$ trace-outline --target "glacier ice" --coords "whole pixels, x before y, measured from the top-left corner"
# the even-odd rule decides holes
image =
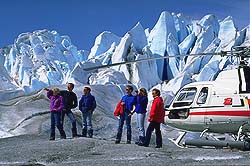
[[[250,44],[250,25],[249,25],[245,28],[246,30],[245,39],[243,43],[242,42],[242,46],[249,46]]]
[[[177,15],[173,13],[172,15],[174,20],[175,27],[177,34],[177,39],[179,42],[180,43],[187,37],[189,33],[188,29],[188,25],[191,23],[190,19],[186,18],[183,14],[177,14]]]
[[[190,51],[194,44],[194,42],[196,39],[195,33],[193,33],[195,32],[191,33],[178,45],[179,49],[180,55],[182,55],[190,53]]]
[[[190,82],[214,80],[220,71],[231,65],[237,64],[237,59],[217,56],[194,56],[186,57],[185,54],[197,54],[205,52],[211,53],[225,50],[229,50],[234,46],[242,45],[246,46],[250,45],[249,25],[240,31],[238,31],[231,16],[227,17],[224,20],[220,21],[212,14],[205,15],[201,20],[195,20],[182,14],[171,13],[163,11],[153,29],[145,29],[139,22],[133,27],[122,37],[116,35],[111,32],[105,31],[96,37],[95,43],[91,50],[78,50],[68,35],[60,35],[56,30],[39,30],[32,32],[23,33],[18,36],[13,44],[1,49],[0,57],[1,69],[1,88],[6,89],[13,90],[22,88],[24,92],[29,93],[40,89],[47,86],[64,84],[68,82],[73,82],[77,84],[108,84],[131,83],[137,88],[144,87],[149,90],[156,85],[160,84],[164,85],[165,95],[173,96],[179,88]],[[183,55],[183,56],[160,60],[147,61],[116,66],[107,69],[88,71],[84,70],[85,68],[135,60],[156,57],[165,57],[175,55]]]
[[[177,75],[178,75],[180,71],[182,68],[183,67],[179,65],[183,64],[180,62],[184,59],[178,58],[173,57],[171,58],[166,59],[167,64],[166,68],[167,72],[167,76],[168,80],[173,78]],[[167,46],[166,48],[167,56],[171,56],[180,55],[179,51],[178,42],[172,34],[173,33],[170,33],[167,40]]]
[[[111,47],[111,46],[116,45],[120,42],[121,38],[114,34],[110,32],[106,31],[103,32],[99,35],[96,37],[94,45],[91,49],[91,51],[88,58],[90,58],[88,59],[94,58],[108,51]]]
[[[129,32],[129,33],[131,36],[132,41],[133,45],[133,46],[136,50],[137,52],[141,52],[144,47],[147,46],[147,42],[148,44],[146,34],[141,24],[138,22],[135,27],[132,28]]]
[[[148,39],[148,44],[149,42],[150,49],[154,56],[155,57],[159,57],[166,56],[167,39],[170,33],[173,35],[176,40],[177,40],[177,35],[176,31],[173,17],[170,13],[166,12],[162,12],[156,24],[150,32]],[[160,78],[160,79],[164,80],[167,79],[167,75],[164,71],[164,66],[166,65],[165,60],[157,60],[156,62],[157,64],[158,74]]]
[[[113,84],[128,84],[128,82],[123,72],[120,72],[110,68],[102,70],[97,73],[92,74],[89,79],[89,84],[91,85],[102,84],[100,85]]]
[[[233,18],[229,16],[223,20],[220,24],[220,28],[219,30],[218,37],[221,41],[220,48],[222,50],[230,50],[231,48],[234,44],[235,39],[237,34],[236,27],[235,29],[234,23],[232,19]]]

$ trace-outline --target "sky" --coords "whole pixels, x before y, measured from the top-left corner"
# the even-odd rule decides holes
[[[139,21],[145,29],[148,28],[152,29],[156,23],[162,11],[165,11],[177,13],[181,13],[194,19],[200,19],[208,14],[214,14],[219,20],[223,20],[226,16],[232,16],[235,22],[235,26],[240,30],[250,24],[250,0],[0,0],[0,18],[1,22],[0,27],[0,48],[12,44],[19,34],[26,32],[31,32],[42,29],[55,30],[61,35],[68,35],[71,39],[72,43],[80,50],[90,50],[94,43],[96,37],[103,31],[109,31],[121,37],[138,23]]]

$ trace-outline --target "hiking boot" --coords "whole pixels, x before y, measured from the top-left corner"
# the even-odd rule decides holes
[[[72,128],[72,136],[73,138],[78,136],[77,133],[77,129],[76,128]]]
[[[137,142],[139,143],[136,145],[140,146],[144,146],[145,145],[141,142]]]
[[[66,135],[63,129],[60,134],[60,138],[62,139],[66,139]]]
[[[132,136],[127,134],[127,144],[131,144],[131,138]]]
[[[82,129],[82,137],[86,137],[87,135],[87,129]]]
[[[116,139],[115,144],[119,144],[120,142],[120,140]]]
[[[154,147],[156,148],[162,148],[162,146],[158,145],[156,146]]]
[[[66,135],[64,130],[60,130],[60,138],[62,139],[66,139]]]
[[[122,136],[122,133],[118,132],[116,138],[115,144],[119,144]]]
[[[142,145],[143,141],[144,143],[145,137],[139,136],[139,140],[134,143],[138,145],[140,142]]]
[[[50,139],[50,141],[55,140],[55,137],[50,137],[49,141]]]
[[[150,146],[143,143],[141,143],[141,142],[136,145],[141,146],[147,147]]]
[[[93,136],[93,129],[90,129],[88,132],[89,139],[90,138],[94,137]]]

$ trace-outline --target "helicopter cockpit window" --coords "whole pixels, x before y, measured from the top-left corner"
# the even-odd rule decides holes
[[[197,104],[205,104],[206,100],[207,100],[208,92],[208,87],[203,87],[200,92],[197,100]]]
[[[178,95],[176,99],[173,104],[173,107],[186,106],[192,105],[191,104],[193,101],[196,94],[197,89],[195,88],[185,88],[181,90]]]
[[[194,98],[196,93],[196,88],[186,88],[182,90],[181,90],[178,97],[176,101],[188,101],[186,100],[190,101],[191,99],[191,102]]]

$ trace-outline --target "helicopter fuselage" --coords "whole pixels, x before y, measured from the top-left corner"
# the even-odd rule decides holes
[[[250,93],[239,92],[239,86],[240,82],[235,78],[238,74],[237,70],[231,70],[223,73],[223,76],[217,76],[219,79],[215,81],[201,82],[192,83],[185,86],[179,91],[173,100],[171,104],[166,110],[165,123],[170,126],[186,131],[201,132],[207,129],[208,132],[217,133],[229,133],[236,134],[241,126],[244,126],[243,130],[247,132],[250,131],[250,125],[244,125],[246,124],[250,124]],[[233,76],[235,80],[226,79]],[[229,75],[226,77],[222,77],[226,75]]]

